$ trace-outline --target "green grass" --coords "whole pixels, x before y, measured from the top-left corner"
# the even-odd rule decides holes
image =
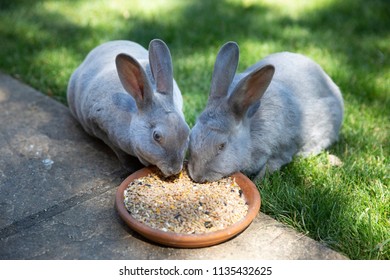
[[[306,159],[298,158],[281,170],[257,182],[262,198],[262,211],[353,259],[390,259],[389,175],[390,85],[390,6],[387,0],[326,0],[310,1],[266,0],[262,1],[248,0],[201,1],[197,0],[121,1],[88,1],[84,0],[64,1],[2,0],[0,4],[0,69],[65,104],[66,85],[72,72],[92,48],[105,41],[117,39],[129,39],[147,46],[152,38],[161,38],[167,43],[173,56],[175,77],[183,93],[187,121],[192,126],[206,102],[215,57],[221,45],[230,40],[237,41],[241,49],[239,71],[243,69],[270,53],[284,50],[302,53],[316,60],[329,74],[341,88],[345,99],[345,118],[339,142],[319,156]],[[344,163],[340,166],[332,166],[327,155],[336,155]]]

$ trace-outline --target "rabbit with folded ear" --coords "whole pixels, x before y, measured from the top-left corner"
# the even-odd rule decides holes
[[[212,181],[239,171],[260,178],[267,172],[273,172],[291,161],[294,155],[315,155],[337,140],[343,117],[343,99],[339,89],[320,66],[305,56],[286,52],[269,55],[240,74],[236,74],[240,50],[235,42],[228,42],[220,49],[215,63],[208,102],[206,107],[199,117],[190,134],[188,171],[192,179],[198,182]]]
[[[163,41],[156,39],[150,42],[148,51],[138,44],[130,41],[113,41],[102,44],[91,51],[81,65],[75,70],[70,79],[67,92],[68,103],[71,111],[74,116],[88,133],[102,140],[114,150],[120,160],[130,171],[134,171],[145,165],[155,165],[167,176],[179,173],[183,165],[183,161],[188,144],[189,128],[185,121],[182,109],[182,98],[181,93],[173,77],[171,56],[168,48]]]

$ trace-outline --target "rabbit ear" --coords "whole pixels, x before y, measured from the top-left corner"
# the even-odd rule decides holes
[[[239,56],[239,50],[238,45],[234,42],[228,42],[222,46],[217,56],[216,61],[214,67],[209,97],[209,103],[219,99],[226,96],[228,92],[229,87],[232,82],[235,75],[238,64]]]
[[[116,58],[116,65],[119,77],[122,84],[125,89],[135,100],[139,109],[144,109],[152,103],[153,93],[152,89],[146,74],[141,65],[135,59],[128,55],[124,54],[119,54]]]
[[[229,95],[228,103],[231,110],[236,119],[236,120],[240,120],[245,116],[252,117],[257,110],[260,104],[260,100],[263,95],[268,87],[272,79],[275,69],[273,65],[267,65],[254,71],[248,75],[239,82],[230,96]]]
[[[171,55],[169,50],[167,46],[163,41],[158,39],[155,39],[150,42],[149,47],[149,59],[151,70],[153,77],[156,82],[157,91],[164,94],[173,94],[173,73]]]

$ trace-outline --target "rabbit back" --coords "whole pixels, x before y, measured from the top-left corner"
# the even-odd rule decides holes
[[[318,64],[303,55],[286,52],[270,55],[246,70],[242,74],[237,76],[235,83],[255,70],[268,65],[272,65],[276,68],[271,83],[261,99],[260,108],[251,120],[251,132],[252,144],[251,163],[245,171],[250,174],[264,175],[265,171],[273,172],[291,161],[294,155],[308,156],[317,154],[338,140],[339,131],[343,120],[343,101],[341,93],[337,86]],[[234,81],[232,87],[234,88]]]
[[[261,100],[262,104],[258,113],[258,118],[252,119],[255,123],[259,120],[269,122],[273,118],[266,113],[273,114],[279,114],[283,116],[284,129],[291,131],[291,134],[296,134],[298,139],[298,154],[306,155],[319,153],[322,149],[326,148],[338,139],[339,132],[343,118],[343,99],[340,91],[338,87],[317,63],[310,59],[302,55],[288,52],[283,52],[270,55],[244,72],[248,73],[252,72],[254,68],[259,68],[270,64],[274,66],[276,70],[268,88]],[[270,108],[278,108],[283,103],[284,113],[277,110],[271,110]],[[283,133],[279,134],[283,139]],[[278,139],[276,134],[274,139]]]
[[[149,51],[138,44],[130,41],[113,41],[105,43],[92,50],[81,64],[74,72],[69,80],[67,95],[70,111],[80,123],[86,132],[102,140],[111,147],[125,166],[132,170],[131,164],[140,167],[140,162],[144,165],[157,165],[164,174],[169,175],[180,171],[188,139],[189,129],[185,121],[182,109],[182,98],[181,93],[172,75],[172,64],[169,51],[164,43],[159,40],[153,40],[149,46]],[[164,141],[160,143],[157,139],[164,136]]]
[[[140,45],[134,42],[126,41],[110,41],[95,48],[90,52],[82,63],[73,73],[69,81],[67,93],[68,103],[70,111],[88,133],[94,136],[100,136],[101,132],[96,123],[96,111],[101,107],[107,112],[107,116],[111,116],[114,118],[122,118],[124,122],[130,121],[131,114],[121,114],[122,116],[114,117],[123,111],[117,110],[114,100],[118,103],[122,104],[123,109],[133,113],[136,109],[136,104],[132,97],[124,92],[126,92],[122,85],[118,76],[115,61],[116,56],[121,53],[129,53],[143,65],[148,64],[148,51]],[[112,95],[116,95],[118,97],[112,100]]]

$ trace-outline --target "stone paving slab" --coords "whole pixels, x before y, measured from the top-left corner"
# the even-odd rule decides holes
[[[8,76],[0,74],[0,259],[284,259],[346,259],[344,256],[307,237],[261,213],[244,232],[235,238],[222,244],[202,249],[178,249],[161,246],[148,241],[131,230],[121,221],[114,208],[115,192],[121,181],[128,175],[121,167],[114,154],[101,142],[87,135],[70,115],[68,108],[63,105]]]
[[[111,151],[104,145],[81,132],[80,128],[71,116],[67,108],[36,91],[2,74],[0,80],[0,193],[0,213],[0,229],[7,227],[19,220],[29,218],[54,206],[58,207],[62,202],[82,196],[96,189],[103,188],[117,176],[111,175],[122,171],[120,165],[113,158]],[[111,187],[116,184],[112,183]]]

